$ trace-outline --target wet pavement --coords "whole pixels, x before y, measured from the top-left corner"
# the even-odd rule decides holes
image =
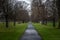
[[[31,23],[30,24],[29,22],[28,27],[21,39],[22,40],[41,40],[41,38],[38,34],[37,31],[36,31]]]

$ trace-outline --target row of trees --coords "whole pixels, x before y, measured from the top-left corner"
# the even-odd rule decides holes
[[[41,22],[43,24],[47,24],[47,21],[52,21],[53,23],[54,28],[56,24],[55,24],[58,20],[59,24],[59,28],[60,26],[60,19],[59,10],[60,12],[59,6],[59,2],[58,1],[60,0],[47,0],[44,2],[41,0],[33,0],[32,5],[32,14],[31,18],[32,16],[32,21],[37,22]]]
[[[27,12],[26,7],[29,5],[24,1],[19,1],[19,2],[15,0],[0,0],[0,17],[1,19],[0,20],[2,19],[3,20],[2,23],[4,21],[6,24],[7,29],[8,27],[9,21],[13,22],[12,21],[14,22],[14,25],[15,27],[16,21],[19,21],[17,20],[25,22],[26,21],[27,23],[28,19],[28,10]],[[26,5],[25,6],[25,4],[26,4]],[[0,22],[1,22],[2,21],[0,21]]]

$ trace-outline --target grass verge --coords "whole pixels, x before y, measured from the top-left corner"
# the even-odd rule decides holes
[[[51,23],[46,24],[48,25],[43,25],[39,23],[33,23],[34,26],[37,31],[38,31],[39,35],[41,35],[43,39],[44,40],[60,40],[60,29],[54,28],[53,28]]]
[[[8,28],[2,27],[2,30],[0,27],[0,40],[17,40],[22,37],[22,36],[24,32],[27,27],[27,23],[23,23],[25,24],[21,23],[21,24],[16,24],[15,28],[13,25],[9,25],[11,26],[13,26]]]

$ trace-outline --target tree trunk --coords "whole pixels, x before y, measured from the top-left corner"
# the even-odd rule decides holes
[[[60,30],[60,20],[59,18],[59,23],[58,27]]]
[[[57,26],[55,24],[55,18],[53,18],[53,27]]]
[[[45,22],[44,18],[42,21],[42,24],[46,24],[43,22]]]
[[[58,21],[59,22],[58,25],[59,23],[58,27],[60,30],[60,9],[58,14],[59,14],[58,18],[59,16]]]
[[[22,22],[24,23],[24,19]]]
[[[60,0],[57,0],[56,3],[58,11],[58,20],[59,24],[58,27],[60,30]]]
[[[14,27],[16,25],[16,21],[14,19]]]
[[[56,18],[56,4],[55,0],[53,2],[53,7],[55,7],[55,8],[51,8],[53,9],[53,27],[57,26],[56,25],[55,22],[56,24],[55,18]],[[54,6],[54,4],[55,4],[55,5]]]
[[[56,12],[54,9],[53,18],[53,27],[57,26],[56,25],[56,23],[55,19],[56,17],[55,18],[56,15],[55,11]]]
[[[8,15],[5,15],[6,23],[6,28],[8,28]]]
[[[47,25],[47,19],[45,19],[45,25]]]
[[[16,21],[14,19],[14,27],[16,25]]]
[[[16,26],[16,15],[14,18],[14,26]]]

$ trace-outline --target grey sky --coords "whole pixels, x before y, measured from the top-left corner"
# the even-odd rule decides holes
[[[31,8],[30,4],[31,6],[31,1],[33,0],[17,0],[20,1],[24,1],[28,3],[29,5],[28,4],[27,9],[30,9]]]
[[[42,0],[43,3],[47,2],[45,1],[47,0]]]
[[[28,3],[29,4],[26,9],[29,11],[30,11],[31,11],[31,2],[34,0],[17,0],[20,1],[24,1]],[[42,0],[43,3],[47,2],[45,1],[47,0]],[[32,14],[29,12],[29,16],[30,15]]]
[[[30,9],[31,7],[31,2],[34,0],[17,0],[20,1],[24,1],[28,3],[29,4],[27,8]],[[45,1],[47,0],[42,0],[43,3],[47,2]]]
[[[28,3],[28,4],[32,4],[31,3],[32,0],[17,0],[20,1],[24,1]]]

